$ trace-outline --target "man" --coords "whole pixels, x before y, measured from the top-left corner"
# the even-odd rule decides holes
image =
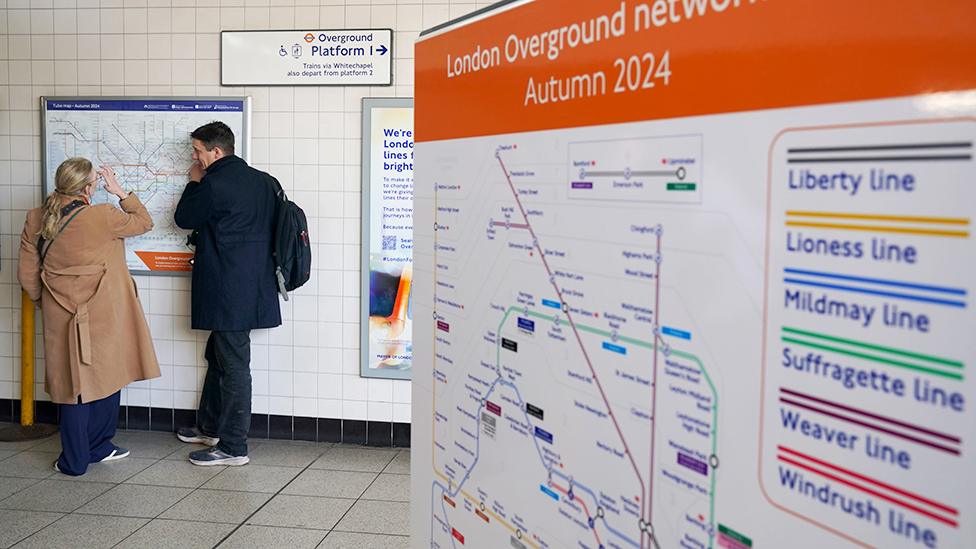
[[[189,453],[189,461],[196,465],[245,465],[249,462],[246,437],[250,426],[252,389],[250,369],[250,330],[275,327],[282,323],[275,280],[272,253],[276,198],[271,176],[253,168],[234,154],[234,134],[223,122],[211,122],[191,133],[194,163],[189,172],[190,179],[175,211],[175,222],[182,228],[196,230],[196,251],[193,263],[191,305],[192,329],[211,330],[205,351],[208,367],[195,426],[179,428],[179,440],[190,443],[202,443],[211,447]]]

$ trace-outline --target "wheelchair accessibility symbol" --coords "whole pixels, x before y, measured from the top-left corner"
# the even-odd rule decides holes
[[[286,49],[281,45],[278,52],[279,56],[284,57],[288,55],[288,53]]]

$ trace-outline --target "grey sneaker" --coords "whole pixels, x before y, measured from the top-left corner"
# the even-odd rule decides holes
[[[206,435],[201,432],[195,427],[182,427],[178,429],[177,434],[178,439],[186,443],[198,443],[213,447],[219,443],[219,438]]]
[[[214,466],[218,465],[231,466],[241,466],[246,465],[249,461],[249,457],[245,455],[243,456],[232,456],[214,447],[196,451],[189,453],[189,460],[192,464],[202,466]]]

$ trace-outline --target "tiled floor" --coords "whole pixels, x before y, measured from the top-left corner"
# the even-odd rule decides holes
[[[69,477],[53,471],[52,464],[61,448],[58,437],[23,443],[0,443],[0,548],[122,547],[129,548],[304,548],[358,548],[395,549],[409,547],[409,451],[281,441],[249,441],[251,463],[243,467],[196,467],[186,461],[187,453],[201,446],[182,444],[171,434],[128,431],[118,433],[115,443],[131,450],[131,457],[114,462],[92,465],[83,477]]]

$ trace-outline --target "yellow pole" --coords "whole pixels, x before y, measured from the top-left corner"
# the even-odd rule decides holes
[[[0,442],[13,442],[46,438],[57,432],[57,425],[34,424],[34,353],[35,331],[35,306],[26,292],[22,292],[21,353],[21,418],[20,425],[14,425],[0,429]]]
[[[35,306],[26,292],[22,290],[22,296],[21,367],[21,426],[30,428],[34,423],[34,353],[35,331]]]

